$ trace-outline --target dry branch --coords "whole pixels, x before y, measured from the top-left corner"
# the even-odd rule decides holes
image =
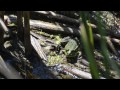
[[[64,68],[64,70],[69,72],[77,76],[78,76],[83,79],[92,79],[91,74],[80,70],[74,67],[71,67],[67,65],[63,64],[59,65],[63,68]],[[104,79],[102,76],[101,79]]]
[[[24,40],[25,52],[26,56],[30,57],[28,56],[30,56],[32,51],[31,47],[30,34],[30,24],[29,20],[30,18],[29,11],[25,11],[23,12],[24,18]]]
[[[78,28],[66,27],[68,26],[65,27],[59,26],[52,23],[45,22],[41,21],[34,20],[30,20],[30,23],[31,29],[42,29],[47,31],[48,32],[52,31],[51,32],[61,33],[65,34],[63,33],[68,34],[74,34],[78,36],[79,35],[80,36],[79,32],[80,34],[80,32]]]
[[[80,23],[80,21],[76,19],[71,18],[60,14],[54,13],[56,12],[48,11],[31,11],[31,16],[35,16],[35,18],[40,19],[42,19],[40,18],[44,16],[44,18],[51,20],[53,20],[58,22],[71,24],[76,25],[78,26]]]
[[[115,42],[116,44],[115,40],[109,37],[106,36],[104,37],[108,45],[115,55],[118,55],[118,53],[115,48],[112,42]],[[99,40],[101,39],[101,35],[97,34],[94,34],[94,39]],[[119,44],[119,43],[118,42],[118,44]]]
[[[34,29],[41,30],[41,29],[47,32],[51,32],[54,33],[52,32],[56,33],[60,33],[64,34],[73,35],[79,37],[80,37],[80,32],[79,28],[69,27],[65,26],[67,27],[64,26],[64,27],[56,25],[52,23],[40,21],[34,20],[30,20],[30,25],[31,29]],[[115,43],[119,45],[120,45],[120,40],[115,38],[110,38],[109,36],[109,39],[106,35],[106,39],[108,42],[108,44],[113,52],[116,54],[117,54],[117,53],[113,45],[113,44],[111,44],[113,43]],[[94,39],[96,40],[100,40],[101,38],[102,37],[98,34],[94,34]],[[95,32],[94,29],[98,30],[97,29],[97,26],[93,24],[88,24],[88,25],[92,26],[93,30],[93,32]],[[111,40],[112,42],[112,43],[111,43]]]
[[[44,60],[47,60],[47,56],[46,55],[42,49],[42,48],[39,42],[38,43],[38,39],[37,41],[32,35],[31,37],[31,43],[34,48],[40,57],[41,58]]]

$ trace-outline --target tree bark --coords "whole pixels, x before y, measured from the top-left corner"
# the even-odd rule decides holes
[[[23,12],[24,16],[24,42],[25,50],[25,54],[28,58],[30,56],[32,48],[31,47],[30,34],[30,28],[29,17],[30,19],[29,11],[25,11]]]
[[[0,47],[2,47],[4,42],[4,37],[3,39],[4,33],[4,32],[0,23]],[[0,21],[4,20],[4,11],[0,11],[0,18],[1,20]]]
[[[23,18],[23,12],[21,11],[17,11],[17,31],[18,29],[17,34],[18,36],[21,41],[24,41],[24,36],[23,38],[24,34],[23,25],[23,21],[22,16]]]

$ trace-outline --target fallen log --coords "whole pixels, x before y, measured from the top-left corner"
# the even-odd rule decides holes
[[[80,12],[78,11],[55,11],[56,13],[64,15],[68,17],[74,18],[75,19],[79,19],[80,17]]]
[[[37,52],[41,59],[45,60],[46,61],[47,60],[47,56],[46,55],[42,49],[42,48],[39,42],[32,36],[31,37],[31,43],[35,50]]]
[[[45,40],[47,39],[43,37],[31,31],[30,30],[30,34],[38,39],[42,40],[40,39]]]
[[[79,35],[80,33],[78,28],[76,28],[68,26],[64,27],[66,26],[62,27],[63,26],[57,26],[54,24],[41,21],[34,20],[30,20],[31,29],[35,29],[33,28],[40,29],[49,30],[53,32],[57,31],[55,32],[57,33],[61,33],[61,31],[64,35],[64,32],[70,34],[70,35],[73,34],[78,37],[81,35]],[[120,38],[120,33],[114,30],[106,30],[106,34],[107,36],[111,36],[116,38]],[[92,27],[93,33],[98,33],[98,29],[96,25],[94,24],[88,23],[88,25]],[[16,23],[17,19],[16,16],[8,16],[10,21],[11,22]],[[43,11],[39,11],[44,13],[46,12]]]
[[[81,61],[82,64],[88,67],[89,67],[89,62],[87,60],[83,59]]]
[[[112,42],[113,42],[117,43],[113,40],[115,39],[111,40],[112,38],[106,36],[104,37],[108,45],[112,51],[115,55],[118,55],[118,53],[115,48]],[[94,39],[99,40],[101,39],[101,35],[97,34],[94,34]],[[118,42],[118,44],[119,44],[119,43]]]
[[[94,53],[95,59],[98,60],[103,61],[104,58],[102,54],[95,50]]]
[[[46,22],[45,23],[41,21],[32,20],[30,21],[31,29],[38,29],[49,30],[53,32],[66,34],[75,35],[75,36],[80,37],[80,29],[76,28],[72,27],[74,28],[70,27],[66,27],[68,26],[64,27],[58,26],[54,24]],[[120,46],[120,40],[115,38],[110,38],[109,36],[109,39],[113,42],[118,43]],[[95,40],[97,37],[97,39],[101,37],[99,34],[94,34]],[[94,28],[96,27],[96,26],[92,24],[88,24]],[[108,37],[107,35],[106,37]]]
[[[30,28],[33,29],[41,30],[42,29],[45,31],[55,33],[59,33],[71,35],[80,36],[80,32],[78,28],[77,27],[63,26],[58,25],[51,23],[42,21],[38,20],[40,21],[36,20],[30,20]],[[9,19],[11,23],[14,22],[12,23],[16,23],[17,20],[16,16],[9,16]]]
[[[30,20],[30,28],[33,29],[41,30],[42,29],[48,32],[56,33],[60,33],[64,34],[73,35],[80,36],[80,30],[78,28],[68,27],[67,26],[63,27],[50,23],[41,21],[34,20]]]
[[[54,13],[56,12],[48,11],[32,11],[30,12],[31,16],[34,16],[34,18],[39,19],[41,19],[41,17],[44,18],[55,21],[63,23],[72,24],[70,25],[75,25],[79,26],[80,25],[80,21],[76,19],[71,18],[60,14]]]
[[[120,45],[120,40],[116,38],[112,38],[108,36],[105,36],[106,39],[108,39],[114,43],[118,45]],[[92,34],[94,35],[94,39],[98,40],[101,39],[101,35],[97,34]]]
[[[35,27],[34,28],[34,29],[37,28],[37,29],[41,29],[53,31],[57,31],[57,34],[59,32],[60,33],[67,34],[65,33],[69,34],[80,37],[80,33],[81,34],[79,29],[72,29],[71,27],[71,32],[69,28],[69,30],[65,30],[68,29],[67,27],[63,29],[62,27],[54,25],[49,23],[45,23],[38,21],[31,21],[30,25],[31,23],[31,28]],[[105,36],[105,40],[106,40],[108,45],[115,55],[118,55],[118,53],[115,48],[112,42],[118,43],[119,44],[118,40],[119,42],[119,40],[111,38],[107,36]],[[96,40],[100,40],[101,39],[101,35],[97,34],[93,34],[94,39]]]
[[[66,27],[67,28],[63,28],[59,26],[54,25],[49,23],[45,23],[38,21],[31,21],[30,25],[31,23],[31,28],[32,28],[36,29],[34,28],[41,29],[39,28],[53,31],[59,31],[56,33],[60,32],[66,34],[66,33],[69,34],[74,35],[80,37],[80,30],[75,28],[72,29],[71,27],[71,32],[68,26],[68,28]],[[120,44],[120,40],[113,38],[111,38],[107,36],[105,36],[105,38],[111,50],[117,55],[117,51],[115,49],[114,45],[111,43],[114,42]],[[94,34],[94,39],[99,40],[101,39],[101,35],[97,34]],[[67,29],[69,30],[66,30]]]
[[[46,44],[51,46],[52,45],[56,47],[59,45],[55,44],[55,41],[48,39],[42,36],[35,33],[31,31],[30,30],[30,34],[41,41],[45,41],[43,42],[48,43]]]
[[[64,70],[69,72],[83,79],[92,79],[92,78],[91,74],[80,70],[74,67],[74,68],[64,64],[60,64],[60,68],[61,66]],[[101,77],[101,79],[106,79],[102,77]]]
[[[0,33],[1,37],[0,35],[1,43],[0,44],[2,45],[4,43],[5,39],[9,38],[11,35],[10,31],[9,30],[2,19],[0,17]]]
[[[105,34],[108,36],[115,37],[113,38],[118,38],[119,40],[120,36],[120,30],[115,30],[109,29],[111,30],[105,29],[103,30],[105,30]],[[87,24],[92,27],[92,31],[97,34],[99,33],[99,29],[98,29],[97,25],[89,23]]]
[[[1,29],[5,32],[3,33],[8,33],[9,31],[3,20],[0,18],[0,29]]]
[[[2,57],[0,55],[0,73],[4,75],[7,79],[22,79],[22,78],[14,68],[10,65],[5,63]]]
[[[79,28],[69,27],[65,26],[67,27],[63,27],[47,22],[40,21],[34,20],[30,20],[30,28],[33,29],[41,30],[41,29],[47,32],[58,33],[72,35],[79,37],[80,37],[80,29]],[[112,42],[117,44],[120,45],[120,40],[115,38],[109,38]],[[101,36],[98,34],[94,34],[94,39],[99,40],[100,40]],[[87,24],[93,27],[93,31],[94,33],[94,29],[98,27],[97,26],[93,24]],[[14,21],[11,22],[15,22],[16,21],[15,20],[16,19],[12,19],[10,20],[14,20]]]

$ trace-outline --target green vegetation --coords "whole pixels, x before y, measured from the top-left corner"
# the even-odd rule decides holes
[[[81,12],[82,22],[83,20],[83,25],[81,27],[81,35],[84,47],[85,53],[86,51],[87,59],[89,60],[91,69],[91,73],[93,77],[93,78],[97,79],[101,77],[99,77],[99,72],[97,67],[97,63],[95,61],[93,57],[94,57],[93,50],[91,49],[94,49],[93,34],[91,29],[92,28],[87,25],[87,21],[89,18],[90,17],[85,15],[88,15],[88,12]],[[109,55],[109,51],[107,47],[106,41],[104,35],[105,37],[105,31],[106,31],[104,27],[106,26],[102,23],[102,17],[101,19],[102,14],[99,12],[96,13],[97,19],[97,24],[99,32],[99,33],[101,36],[100,42],[101,46],[101,52],[104,58],[103,61],[103,63],[105,67],[105,71],[106,75],[105,73],[107,79],[110,79],[111,73],[111,69],[115,69],[113,70],[116,71],[117,74],[120,78],[120,71],[118,67],[114,61],[109,58],[110,54]]]
[[[0,11],[0,79],[6,78],[9,79],[14,78],[33,79],[120,79],[120,12],[112,11],[54,11],[15,11],[14,14],[10,12],[4,11]]]

